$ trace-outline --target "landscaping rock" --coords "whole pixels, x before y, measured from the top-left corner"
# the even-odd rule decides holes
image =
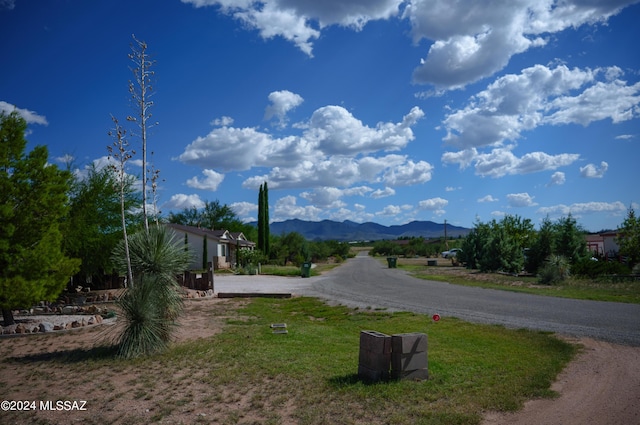
[[[39,328],[40,332],[50,332],[54,330],[54,326],[52,323],[48,322],[43,322],[39,324]]]

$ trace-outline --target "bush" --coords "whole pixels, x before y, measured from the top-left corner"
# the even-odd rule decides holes
[[[568,278],[570,274],[569,271],[570,268],[568,260],[564,256],[552,255],[546,259],[544,264],[539,269],[538,273],[539,283],[551,285],[558,283]]]
[[[573,275],[590,278],[595,278],[606,275],[627,275],[631,273],[629,267],[621,263],[614,261],[597,261],[589,258],[587,259],[583,259],[579,261],[570,268]]]
[[[131,358],[154,353],[164,350],[168,344],[177,319],[182,310],[183,302],[175,276],[186,268],[191,261],[190,253],[184,250],[184,244],[166,227],[153,226],[148,232],[142,231],[129,237],[129,247],[134,280],[121,298],[117,303],[122,311],[124,329],[117,339],[119,357]],[[113,261],[121,270],[126,270],[126,260],[123,242],[114,250]]]

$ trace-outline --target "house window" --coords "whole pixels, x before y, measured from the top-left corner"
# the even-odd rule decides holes
[[[225,257],[227,256],[226,249],[227,251],[227,246],[225,244],[221,244],[223,245],[220,245],[220,256]]]

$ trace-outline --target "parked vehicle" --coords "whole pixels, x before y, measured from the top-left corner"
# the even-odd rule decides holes
[[[456,257],[462,250],[459,248],[454,248],[447,251],[442,252],[441,254],[443,258],[449,258]]]

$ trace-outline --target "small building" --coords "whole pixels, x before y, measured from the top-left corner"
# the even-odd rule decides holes
[[[617,232],[613,231],[611,232],[605,232],[597,234],[590,234],[586,235],[587,249],[596,255],[603,257],[612,258],[618,257],[619,246],[616,240],[618,236]]]
[[[213,230],[179,224],[169,223],[164,225],[173,230],[179,236],[184,238],[186,248],[193,254],[193,261],[190,266],[190,270],[198,270],[203,269],[203,265],[211,260],[215,269],[228,269],[233,267],[237,261],[237,251],[244,248],[254,250],[255,248],[255,243],[248,240],[242,232],[230,232],[227,230]]]

